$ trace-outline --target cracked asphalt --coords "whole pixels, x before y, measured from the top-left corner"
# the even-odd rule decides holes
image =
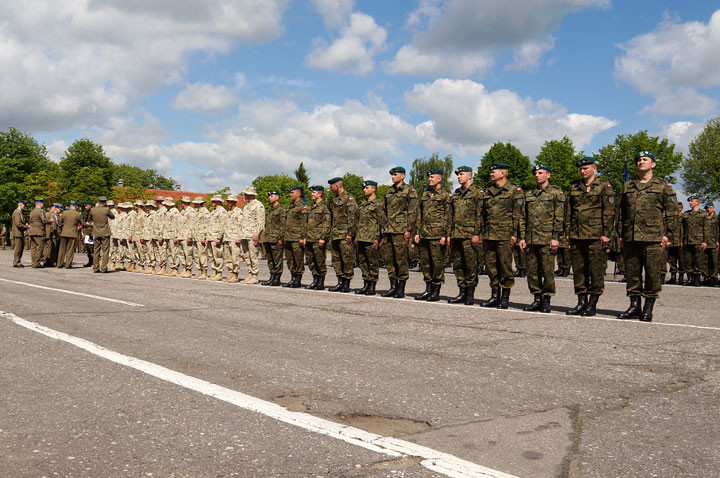
[[[707,477],[720,475],[720,317],[717,312],[720,289],[665,286],[652,324],[612,320],[614,313],[627,307],[623,284],[608,282],[598,318],[576,318],[563,315],[575,302],[571,280],[559,280],[552,314],[525,313],[518,309],[532,300],[523,279],[517,281],[508,311],[414,301],[411,296],[424,290],[420,273],[411,273],[406,300],[192,280],[122,272],[93,275],[89,269],[12,269],[12,251],[0,251],[0,310],[126,355],[299,411],[442,451],[489,468],[523,477]],[[395,458],[277,421],[128,368],[2,319],[0,328],[0,471],[7,477],[82,476],[226,477],[235,476],[443,477],[421,466],[417,457]],[[58,291],[54,288],[142,304],[138,307]],[[450,273],[441,295],[455,296],[454,277]],[[477,298],[488,296],[487,277],[481,277]],[[384,270],[377,289],[388,286]],[[37,289],[17,282],[33,283],[50,289]],[[268,277],[262,262],[261,278]],[[362,285],[357,275],[352,286]]]

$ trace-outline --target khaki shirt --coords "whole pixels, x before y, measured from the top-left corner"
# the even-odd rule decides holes
[[[49,218],[47,218],[46,212],[41,208],[36,207],[30,212],[28,220],[29,224],[28,233],[31,236],[45,236],[45,225],[49,222]]]
[[[193,235],[197,213],[195,209],[190,206],[186,206],[180,213],[179,222],[179,238],[185,239],[193,239]]]
[[[12,237],[16,238],[20,238],[24,237],[24,233],[28,228],[25,222],[24,215],[22,209],[16,208],[12,215]]]
[[[224,224],[223,239],[226,242],[233,242],[241,240],[241,224],[243,216],[243,209],[236,207],[230,210]]]
[[[211,241],[222,240],[225,227],[225,223],[228,217],[228,211],[221,205],[217,205],[210,214],[208,220],[207,233],[206,240]]]
[[[167,240],[179,238],[178,232],[179,233],[178,227],[180,212],[176,207],[169,207],[166,211],[163,217],[163,231],[162,238]]]
[[[155,209],[151,209],[146,215],[143,224],[143,228],[141,234],[142,239],[146,241],[150,241],[155,238],[154,233],[154,223],[155,219],[156,211]]]
[[[525,193],[525,198],[523,210],[525,226],[524,231],[524,239],[528,245],[549,245],[551,240],[560,240],[564,233],[564,218],[565,196],[561,189],[553,185],[549,185],[544,189],[535,188]]]
[[[114,219],[114,213],[107,206],[96,206],[91,209],[89,215],[93,225],[92,236],[95,238],[110,237],[111,235],[110,225],[109,221]]]
[[[259,238],[264,227],[265,219],[265,209],[263,204],[259,200],[255,199],[245,205],[241,222],[240,233],[241,240],[249,240],[255,237]]]
[[[614,208],[615,199],[613,190],[608,180],[596,177],[588,186],[581,180],[577,180],[570,185],[567,196],[564,226],[566,235],[573,239],[600,239],[601,236],[610,237],[612,231],[615,213]]]
[[[671,241],[678,235],[679,220],[676,194],[669,182],[654,176],[646,183],[642,183],[638,180],[629,180],[624,185],[620,200],[617,226],[618,236],[625,241],[661,242],[664,235]]]
[[[77,238],[78,234],[78,225],[82,224],[82,217],[81,213],[76,210],[68,210],[63,213],[60,218],[61,237],[72,238]]]
[[[209,219],[210,215],[210,211],[204,206],[203,206],[196,210],[194,218],[193,228],[192,233],[192,237],[194,241],[199,242],[206,240]]]

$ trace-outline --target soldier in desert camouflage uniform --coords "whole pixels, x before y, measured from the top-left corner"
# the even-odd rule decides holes
[[[241,255],[241,249],[240,245],[241,239],[240,229],[243,213],[241,209],[237,206],[238,198],[234,195],[230,195],[225,199],[229,206],[228,216],[225,222],[223,234],[225,263],[228,270],[228,276],[222,281],[229,282],[237,282],[239,277],[238,272]]]
[[[221,195],[214,195],[211,200],[213,208],[208,218],[208,224],[206,234],[206,238],[207,242],[210,246],[210,252],[211,264],[213,271],[213,275],[208,278],[208,280],[217,281],[221,281],[223,274],[223,252],[224,248],[223,241],[223,236],[225,228],[225,223],[228,218],[228,212],[222,205],[223,200]]]
[[[258,254],[259,239],[264,228],[265,210],[264,206],[257,198],[257,194],[256,189],[252,186],[248,186],[243,192],[245,204],[241,221],[240,233],[241,243],[241,254],[248,270],[248,276],[240,283],[247,284],[257,284],[259,271]]]

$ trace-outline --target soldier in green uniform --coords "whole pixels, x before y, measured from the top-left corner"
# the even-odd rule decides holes
[[[409,247],[412,234],[416,227],[417,215],[417,198],[416,191],[404,182],[406,172],[403,167],[397,166],[389,171],[393,184],[387,189],[384,199],[384,205],[387,221],[383,231],[383,246],[385,261],[391,286],[389,290],[381,294],[382,297],[404,298],[405,285],[409,276]]]
[[[479,261],[480,231],[482,224],[482,207],[483,193],[481,189],[473,183],[473,170],[468,166],[460,166],[455,171],[459,186],[454,192],[451,199],[451,205],[452,223],[450,235],[450,248],[454,272],[459,290],[458,296],[449,300],[448,303],[462,303],[473,306],[475,290],[478,282],[478,273],[477,269]]]
[[[311,290],[324,290],[324,282],[327,271],[326,260],[326,245],[330,242],[331,224],[331,214],[327,204],[323,201],[324,187],[320,185],[314,185],[310,187],[312,203],[308,208],[306,214],[306,221],[304,237],[300,242],[305,251],[305,260],[309,267],[313,277],[313,282],[304,288]]]
[[[287,209],[283,239],[286,260],[288,269],[291,273],[291,280],[287,283],[283,284],[283,287],[296,288],[301,287],[302,276],[304,271],[303,250],[300,242],[304,237],[306,220],[308,208],[305,203],[303,196],[303,187],[298,185],[294,185],[289,188],[291,203]]]
[[[344,189],[342,178],[336,177],[328,181],[332,191],[335,195],[331,208],[332,219],[331,232],[331,253],[333,265],[338,281],[337,285],[330,287],[328,291],[346,293],[350,291],[350,283],[353,276],[353,269],[355,261],[355,250],[353,242],[357,231],[358,211],[354,197]]]
[[[627,281],[626,290],[631,302],[630,307],[624,312],[618,315],[618,319],[629,319],[638,318],[642,321],[651,321],[653,316],[653,306],[661,290],[660,272],[665,265],[662,259],[662,249],[669,245],[668,232],[675,233],[678,223],[676,204],[677,198],[672,186],[666,181],[653,175],[656,162],[653,153],[641,150],[634,158],[638,171],[638,179],[630,180],[624,184],[619,206],[618,233],[624,249]],[[645,297],[644,307],[640,307],[641,297]]]
[[[485,263],[490,280],[491,292],[491,298],[482,304],[485,307],[508,308],[510,291],[514,284],[512,248],[519,238],[524,237],[524,225],[522,209],[524,202],[524,194],[521,188],[507,179],[509,166],[502,163],[495,163],[490,166],[490,178],[493,183],[485,192],[482,210],[483,238],[485,250]]]
[[[270,278],[266,281],[261,282],[262,285],[275,286],[279,286],[283,268],[283,247],[284,231],[286,220],[286,209],[279,203],[280,193],[278,190],[270,190],[267,194],[270,207],[265,210],[265,227],[261,235],[261,240],[265,253],[270,273]]]
[[[429,169],[428,174],[428,185],[419,202],[417,229],[414,240],[419,249],[419,257],[426,288],[425,292],[414,299],[418,300],[437,301],[444,279],[444,270],[446,262],[446,252],[450,234],[452,220],[451,195],[442,188],[443,171],[439,169]]]
[[[665,248],[666,259],[669,266],[670,278],[666,283],[671,285],[676,284],[682,285],[684,281],[683,254],[681,245],[682,243],[682,219],[683,205],[682,201],[677,203],[678,217],[678,227],[674,234],[667,236],[670,242],[669,246]]]
[[[528,287],[534,298],[533,304],[523,309],[527,311],[538,311],[549,314],[551,297],[555,295],[554,266],[554,258],[559,246],[559,241],[564,233],[564,219],[565,197],[561,189],[548,183],[552,172],[550,165],[542,164],[537,164],[533,169],[537,185],[536,188],[526,193],[523,207],[524,225],[524,236],[519,242],[519,247],[526,252],[528,269],[527,274]]]
[[[356,240],[358,259],[364,283],[363,288],[356,290],[355,294],[375,295],[379,271],[379,252],[381,237],[381,232],[386,226],[386,215],[382,204],[376,199],[377,182],[368,180],[363,183],[363,191],[366,200],[359,207],[358,230]]]
[[[94,240],[93,269],[94,273],[108,273],[109,258],[111,235],[109,220],[115,218],[114,214],[108,206],[108,202],[106,196],[100,196],[98,199],[98,206],[93,207],[90,211],[93,225],[92,235]]]
[[[709,219],[706,212],[699,208],[700,200],[698,196],[693,195],[687,198],[692,210],[684,213],[682,218],[683,228],[683,238],[682,245],[685,256],[685,260],[686,270],[689,275],[690,285],[698,287],[701,285],[701,275],[705,268],[705,257],[704,252],[708,246],[707,237],[707,232]]]
[[[606,263],[605,249],[609,243],[614,220],[614,193],[608,181],[596,176],[597,168],[594,158],[586,156],[576,162],[580,172],[581,178],[570,185],[567,196],[564,225],[565,233],[571,248],[572,262],[575,294],[579,297],[577,305],[565,313],[569,315],[592,316],[596,314],[596,308],[599,298],[603,294]]]
[[[718,270],[718,249],[720,245],[718,241],[718,217],[714,212],[714,204],[711,202],[707,202],[704,207],[708,215],[708,225],[706,238],[707,244],[705,251],[705,261],[706,267],[704,272],[705,278],[703,285],[713,287],[718,284],[716,277]]]
[[[78,203],[74,201],[70,201],[70,210],[64,212],[60,218],[59,226],[61,230],[61,237],[58,254],[57,265],[58,268],[66,267],[67,269],[71,269],[75,252],[78,235],[77,233],[78,229],[82,224],[82,217],[81,212],[77,211]]]
[[[28,220],[29,225],[28,234],[30,238],[31,250],[31,259],[33,268],[40,268],[44,266],[41,263],[44,245],[45,235],[45,228],[49,221],[43,208],[44,203],[44,199],[35,199],[35,208],[30,212]]]
[[[22,257],[24,252],[25,242],[25,232],[28,228],[24,217],[23,210],[25,209],[27,202],[21,199],[17,204],[17,208],[13,211],[12,218],[12,244],[14,252],[13,267],[25,267],[22,263]]]
[[[516,267],[515,277],[519,277],[524,278],[527,274],[527,257],[525,251],[519,247],[519,243],[515,243],[517,244],[513,247],[513,256]]]

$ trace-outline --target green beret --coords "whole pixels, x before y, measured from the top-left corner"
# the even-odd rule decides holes
[[[376,181],[369,180],[365,180],[362,187],[369,186],[377,187],[378,185]]]
[[[273,190],[269,190],[267,193],[268,196],[273,195],[280,195],[280,192],[278,190],[272,189]]]
[[[634,159],[636,163],[641,157],[648,157],[654,161],[655,161],[655,157],[653,153],[649,151],[645,150],[639,152],[635,155]]]
[[[393,174],[398,173],[405,174],[406,172],[405,168],[400,166],[397,166],[390,169],[389,174]]]
[[[510,169],[509,166],[503,163],[492,163],[489,169],[492,171],[492,170],[501,169],[508,170]]]
[[[595,164],[595,158],[590,156],[586,156],[575,162],[577,167],[580,167]]]
[[[324,186],[320,185],[314,185],[310,187],[311,192],[312,191],[321,191],[321,192],[325,190]]]
[[[714,206],[713,202],[706,202],[704,206],[704,208],[707,208],[712,206],[713,208]]]
[[[533,169],[533,173],[534,172],[538,170],[544,170],[550,173],[552,173],[552,168],[547,164],[542,163],[534,165]]]
[[[699,196],[695,195],[690,195],[692,196],[688,196],[688,199],[687,197],[688,202],[692,200],[698,200],[700,199]]]
[[[328,184],[332,185],[343,180],[342,179],[341,177],[335,177],[329,180],[328,179]]]
[[[300,185],[294,185],[289,188],[289,192],[293,191],[294,190],[298,190],[302,191],[303,189],[304,188]]]
[[[683,206],[683,202],[679,201],[678,202],[677,204],[680,206]]]
[[[473,171],[471,167],[467,166],[461,166],[457,168],[456,167],[455,173],[456,175],[461,172],[471,172]]]
[[[428,176],[435,174],[439,175],[443,175],[443,171],[440,169],[429,169],[427,173]]]

